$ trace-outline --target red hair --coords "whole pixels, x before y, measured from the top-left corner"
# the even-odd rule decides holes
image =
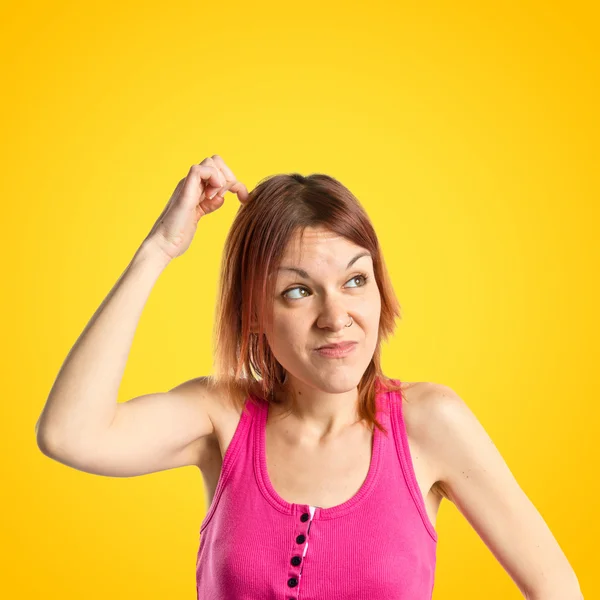
[[[395,332],[395,319],[401,317],[401,307],[395,295],[384,261],[375,231],[364,209],[354,195],[336,179],[324,174],[313,174],[307,177],[293,173],[266,177],[250,192],[248,201],[240,206],[228,234],[223,252],[213,338],[214,373],[210,381],[228,394],[240,409],[245,398],[252,393],[270,401],[275,401],[274,391],[282,388],[285,371],[271,351],[264,333],[267,325],[272,323],[273,298],[275,291],[275,275],[289,241],[298,233],[302,236],[307,227],[322,227],[371,252],[375,278],[381,297],[381,310],[377,345],[372,358],[358,385],[358,419],[385,432],[385,428],[375,418],[375,395],[383,391],[400,390],[400,381],[384,377],[380,362],[381,344]]]

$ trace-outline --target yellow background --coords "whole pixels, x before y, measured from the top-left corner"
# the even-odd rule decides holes
[[[599,596],[597,572],[598,410],[598,112],[598,12],[583,2],[452,2],[402,3],[159,2],[24,2],[4,7],[0,33],[3,78],[2,111],[2,343],[3,387],[1,409],[2,494],[0,595],[6,598],[193,599],[199,525],[207,509],[199,471],[192,467],[126,479],[99,477],[71,469],[44,456],[37,447],[33,428],[64,359],[88,321],[121,274],[190,165],[217,152],[250,189],[264,176],[280,172],[325,172],[341,180],[358,196],[374,222],[404,312],[396,336],[383,352],[386,374],[409,381],[433,381],[449,385],[468,403],[495,442],[522,487],[544,517],[576,572],[586,599]],[[140,319],[118,400],[166,389],[211,370],[211,335],[219,262],[224,239],[239,204],[230,193],[223,208],[201,223],[191,248],[161,275]],[[439,545],[434,599],[520,599],[517,587],[454,505],[444,500],[438,518]]]

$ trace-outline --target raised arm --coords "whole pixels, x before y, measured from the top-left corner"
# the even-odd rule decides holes
[[[37,444],[43,453],[54,459],[84,471],[107,475],[135,475],[193,463],[201,439],[213,431],[209,406],[216,394],[206,385],[206,378],[191,380],[166,392],[141,396],[121,404],[117,402],[118,392],[135,332],[143,309],[156,280],[170,261],[185,252],[195,233],[199,219],[222,205],[225,191],[235,191],[242,202],[248,197],[246,190],[217,155],[191,167],[187,177],[181,180],[156,223],[113,288],[97,310],[65,359],[36,425]]]

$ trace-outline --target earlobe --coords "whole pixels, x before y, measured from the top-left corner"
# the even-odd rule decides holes
[[[258,320],[256,315],[254,311],[253,310],[249,316],[250,322],[250,332],[254,334],[258,334]]]
[[[255,318],[251,317],[250,320],[249,331],[251,334],[255,334],[259,332],[258,331],[257,322]]]

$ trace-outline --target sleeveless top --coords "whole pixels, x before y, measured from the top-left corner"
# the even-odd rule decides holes
[[[200,540],[196,566],[197,600],[430,600],[433,593],[437,540],[437,534],[426,512],[424,501],[416,479],[408,444],[400,392],[382,390],[376,397],[376,416],[388,432],[388,437],[376,427],[373,431],[371,461],[367,476],[357,493],[344,503],[328,508],[289,503],[279,496],[271,484],[267,471],[265,444],[265,430],[268,413],[268,401],[252,395],[257,404],[246,398],[240,420],[224,456],[220,475],[211,505],[200,526]]]

